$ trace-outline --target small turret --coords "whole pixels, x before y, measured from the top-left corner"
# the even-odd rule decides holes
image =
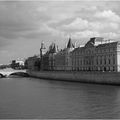
[[[42,41],[40,49],[40,56],[42,59],[42,55],[46,52],[44,50],[46,49],[44,43]]]
[[[45,49],[45,46],[43,41],[41,44],[41,48],[39,49]]]

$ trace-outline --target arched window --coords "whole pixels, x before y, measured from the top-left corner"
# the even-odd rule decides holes
[[[115,71],[115,67],[113,65],[113,71]]]

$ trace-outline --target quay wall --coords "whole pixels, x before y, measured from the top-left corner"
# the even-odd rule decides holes
[[[107,84],[113,84],[120,85],[120,73],[118,72],[84,72],[80,71],[82,72],[72,71],[33,71],[27,70],[27,72],[31,77],[35,77],[45,79],[55,80],[68,81],[83,82],[92,83]]]

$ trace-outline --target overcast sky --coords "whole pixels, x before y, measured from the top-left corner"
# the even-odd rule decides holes
[[[51,0],[35,1],[26,1],[21,0],[17,1],[0,1],[0,63],[8,63],[11,59],[26,58],[35,54],[39,54],[39,49],[42,40],[48,48],[51,42],[55,42],[60,48],[64,48],[69,36],[73,37],[72,38],[73,42],[77,42],[77,46],[82,45],[88,41],[90,37],[99,36],[103,37],[107,39],[111,38],[112,39],[116,39],[120,40],[120,1],[96,0],[75,0],[77,1],[71,0],[55,0],[49,1]]]

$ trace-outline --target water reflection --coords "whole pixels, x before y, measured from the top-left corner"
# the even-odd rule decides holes
[[[120,87],[118,86],[101,85],[93,84],[88,84],[69,82],[58,81],[46,80],[30,78],[10,78],[9,80],[5,79],[4,80],[0,80],[0,93],[1,97],[0,102],[1,109],[0,110],[0,118],[31,118],[69,118],[97,118],[120,118]]]
[[[117,108],[117,106],[120,106],[120,103],[117,103],[116,101],[118,93],[119,87],[117,86],[112,86],[102,85],[104,86],[95,85],[93,88],[93,86],[91,87],[90,85],[87,89],[82,88],[83,91],[85,96],[86,96],[85,99],[81,99],[86,103],[88,104],[84,104],[84,108],[86,108],[85,110],[86,115],[84,115],[88,118],[119,118],[119,114],[118,113],[120,109]]]
[[[56,95],[59,90],[61,94],[60,98],[63,99],[60,101],[64,101],[66,104],[68,100],[69,101],[68,103],[71,107],[72,111],[69,111],[73,114],[72,118],[73,117],[79,116],[81,118],[120,118],[120,113],[119,115],[120,109],[120,104],[118,98],[119,93],[120,89],[119,86],[100,85],[94,84],[73,83],[68,82],[52,81],[46,81],[49,82],[49,88],[54,89]],[[79,109],[77,106],[78,104],[80,107]],[[59,98],[59,96],[56,97]],[[74,103],[76,104],[73,104]]]

